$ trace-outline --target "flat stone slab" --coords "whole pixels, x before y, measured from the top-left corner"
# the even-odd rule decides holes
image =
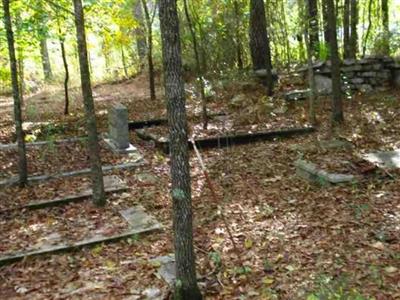
[[[43,208],[66,204],[81,201],[92,196],[93,192],[91,188],[87,188],[82,191],[74,195],[65,196],[49,200],[42,200],[30,202],[28,204],[14,207],[6,210],[1,210],[0,213],[5,213],[14,210],[30,209],[30,210]],[[104,176],[104,184],[105,192],[108,193],[122,192],[128,189],[128,187],[124,181],[114,174],[110,176]]]
[[[175,259],[173,254],[169,254],[171,255],[162,256],[151,259],[150,262],[153,265],[159,267],[159,268],[156,275],[161,279],[162,279],[171,287],[175,286],[176,278],[176,270]]]
[[[28,182],[30,183],[44,181],[52,179],[57,179],[61,178],[78,176],[87,175],[91,173],[91,168],[87,168],[75,171],[59,173],[48,175],[44,175],[34,176],[28,177]],[[112,171],[116,170],[131,169],[136,168],[146,163],[141,156],[136,158],[130,162],[125,163],[121,164],[103,166],[102,169],[103,173]],[[14,176],[9,179],[3,180],[0,181],[0,187],[4,187],[18,184],[19,176]]]
[[[131,227],[136,228],[145,227],[157,223],[157,220],[152,216],[147,214],[145,211],[144,207],[140,205],[137,205],[137,206],[129,208],[125,210],[120,211],[121,216],[129,223]]]
[[[380,167],[387,169],[391,169],[400,168],[400,149],[397,149],[399,150],[383,152],[369,153],[363,156],[364,159],[379,166]]]
[[[357,182],[356,176],[352,175],[333,173],[329,173],[323,170],[318,169],[316,165],[312,163],[308,162],[304,160],[297,160],[294,164],[296,168],[296,172],[298,176],[311,182],[316,183],[323,185],[330,184],[337,184],[346,183]]]
[[[59,236],[55,233],[43,239],[48,241],[48,243],[44,242],[38,249],[32,249],[16,252],[0,257],[0,266],[9,263],[21,260],[27,257],[29,257],[55,253],[64,251],[68,251],[94,245],[113,242],[132,237],[133,235],[162,229],[162,225],[153,218],[146,218],[146,220],[152,219],[153,223],[143,222],[137,222],[129,228],[126,232],[110,236],[106,236],[102,234],[96,234],[92,237],[84,239],[83,240],[71,243],[60,241]],[[141,207],[138,207],[137,210],[145,210]]]

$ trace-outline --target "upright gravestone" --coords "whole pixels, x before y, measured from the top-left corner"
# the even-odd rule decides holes
[[[108,115],[109,131],[108,138],[104,139],[111,149],[111,150],[117,153],[128,153],[136,151],[136,148],[130,144],[129,138],[128,115],[128,110],[123,104],[117,103],[109,109]]]

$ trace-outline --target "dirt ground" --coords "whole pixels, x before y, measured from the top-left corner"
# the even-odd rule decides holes
[[[207,299],[400,299],[400,194],[398,170],[385,171],[364,164],[359,155],[374,150],[392,150],[400,147],[399,134],[400,95],[398,91],[391,90],[367,95],[358,94],[345,101],[345,125],[332,134],[329,128],[330,98],[320,97],[317,107],[318,131],[304,136],[219,149],[200,150],[217,192],[218,200],[213,199],[195,155],[191,155],[194,222],[194,238],[200,286]],[[148,259],[173,252],[172,240],[171,201],[169,194],[169,158],[156,149],[152,143],[140,140],[132,130],[131,141],[144,156],[147,163],[136,170],[113,172],[128,183],[129,191],[109,196],[107,207],[101,209],[93,207],[90,201],[34,211],[14,211],[0,216],[1,239],[0,254],[25,249],[40,242],[44,235],[56,232],[66,235],[69,240],[77,240],[87,236],[95,228],[107,228],[114,233],[124,229],[124,225],[116,211],[140,204],[163,224],[165,229],[116,243],[87,248],[72,252],[37,257],[0,267],[0,299],[146,299],[145,289],[158,288],[164,296],[170,294],[168,285],[156,276],[157,268]],[[251,131],[306,126],[308,109],[306,101],[287,105],[282,96],[283,91],[294,88],[289,79],[283,79],[275,100],[265,99],[263,87],[252,83],[232,82],[225,84],[215,83],[214,94],[208,101],[212,112],[225,112],[227,116],[211,122],[209,131],[204,131],[198,118],[201,102],[193,94],[193,85],[187,85],[190,132],[196,136],[218,135],[233,131]],[[78,89],[72,90],[71,115],[63,116],[62,92],[55,89],[34,95],[25,101],[25,121],[51,123],[28,131],[30,138],[40,140],[79,136],[85,134],[83,112]],[[132,121],[164,117],[166,112],[159,81],[156,101],[150,101],[146,77],[140,76],[125,82],[95,86],[94,91],[100,131],[107,132],[107,108],[117,101],[126,104]],[[80,177],[33,184],[27,188],[9,187],[0,190],[1,210],[36,199],[47,199],[76,192],[88,178]],[[30,173],[44,173],[88,167],[87,152],[80,143],[43,151],[31,150],[28,155]],[[317,186],[298,178],[293,163],[299,158],[310,160],[326,170],[345,172],[359,177],[359,183],[333,186]],[[14,138],[10,109],[2,106],[0,110],[0,143],[12,143]],[[324,149],[317,147],[299,150],[298,146],[316,145],[316,141],[330,139],[333,135],[354,144],[351,149]],[[16,154],[12,151],[0,152],[1,178],[15,174]],[[102,154],[104,163],[117,163],[125,158],[111,153],[104,148]],[[234,249],[221,215],[226,217],[238,249]],[[351,298],[311,298],[336,293]],[[231,99],[238,95],[246,95],[246,101],[232,104]],[[166,133],[166,126],[155,130]],[[11,99],[1,99],[3,104]]]

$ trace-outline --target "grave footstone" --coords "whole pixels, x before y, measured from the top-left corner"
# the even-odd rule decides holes
[[[302,160],[297,160],[295,163],[296,171],[298,176],[311,182],[323,185],[327,185],[336,184],[356,182],[357,181],[356,177],[352,175],[333,173],[329,173],[323,170],[318,169],[316,165],[312,163]]]
[[[369,153],[363,156],[364,159],[381,167],[389,169],[400,168],[400,149],[393,151],[383,152]]]
[[[154,265],[159,267],[157,274],[157,275],[165,281],[169,286],[173,287],[175,283],[176,279],[176,270],[175,259],[173,254],[169,255],[163,256],[161,256],[150,260],[150,263]]]
[[[105,140],[106,144],[110,147],[113,152],[121,154],[137,152],[137,148],[130,144],[129,134],[128,110],[123,104],[118,103],[111,107],[108,113],[108,117],[109,131],[108,136]]]

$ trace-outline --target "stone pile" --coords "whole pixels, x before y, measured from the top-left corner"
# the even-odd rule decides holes
[[[400,88],[400,61],[390,57],[371,56],[360,60],[350,59],[345,59],[342,63],[341,70],[343,86],[343,90],[349,90],[365,92],[369,92],[375,90],[386,90],[390,85],[394,85]],[[314,67],[316,86],[318,93],[323,94],[328,94],[332,92],[331,67],[331,61],[324,62],[317,62]],[[307,67],[302,67],[299,72],[307,73]]]

